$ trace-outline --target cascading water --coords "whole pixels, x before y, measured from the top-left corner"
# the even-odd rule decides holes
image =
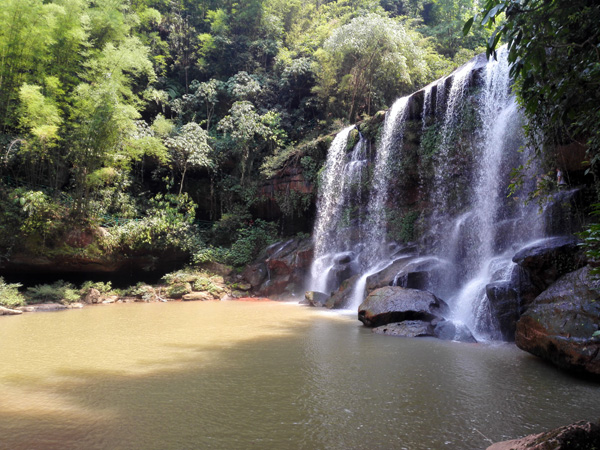
[[[459,281],[459,289],[451,301],[454,319],[467,325],[474,333],[478,339],[499,338],[486,293],[486,284],[509,276],[512,268],[511,253],[502,242],[501,228],[506,226],[505,209],[507,184],[510,168],[514,167],[518,146],[513,143],[508,149],[509,138],[521,134],[521,117],[510,88],[509,66],[507,60],[507,53],[504,49],[498,53],[498,61],[489,61],[484,72],[484,86],[479,98],[478,111],[480,125],[477,131],[478,138],[475,144],[476,160],[471,197],[471,208],[454,222],[455,231],[446,250],[456,269],[452,275]],[[510,239],[512,245],[534,237],[536,228],[532,223],[535,219],[529,222],[528,231],[522,230]],[[518,220],[518,216],[507,219],[513,223]],[[466,245],[468,249],[463,253],[459,250]]]
[[[349,155],[347,151],[349,135],[355,127],[351,126],[338,133],[331,145],[322,178],[322,185],[317,205],[317,218],[315,228],[315,256],[311,269],[309,290],[328,293],[339,286],[336,269],[342,272],[355,271],[358,263],[355,261],[357,252],[352,242],[362,242],[362,227],[360,222],[361,196],[361,181],[367,165],[367,141],[362,137]],[[352,212],[356,213],[356,222],[352,223]]]

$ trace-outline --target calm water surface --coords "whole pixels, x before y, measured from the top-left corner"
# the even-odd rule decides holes
[[[600,419],[600,385],[570,377],[508,344],[496,345],[461,344],[427,339],[406,339],[374,335],[351,315],[333,314],[283,303],[194,302],[110,305],[56,313],[42,313],[0,318],[0,450],[135,449],[421,449],[483,449],[492,441],[513,438],[580,420]]]

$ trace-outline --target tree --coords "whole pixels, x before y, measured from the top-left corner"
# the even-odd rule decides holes
[[[211,168],[215,166],[210,157],[211,148],[208,142],[208,133],[204,130],[197,123],[191,122],[184,125],[175,137],[168,138],[164,141],[170,152],[172,161],[179,170],[181,174],[181,180],[178,194],[181,196],[186,173],[189,168],[203,168],[201,167]]]
[[[427,79],[430,72],[425,61],[425,52],[417,43],[422,39],[418,33],[411,30],[396,20],[376,14],[369,14],[354,19],[348,24],[337,28],[325,43],[322,51],[316,53],[320,63],[318,74],[318,85],[317,92],[326,104],[339,102],[338,109],[348,111],[348,119],[353,122],[360,113],[370,114],[373,109],[388,104],[400,93],[409,91]]]
[[[257,158],[261,150],[270,146],[270,150],[282,144],[286,137],[279,127],[279,118],[277,114],[273,112],[268,112],[263,115],[257,113],[253,104],[247,101],[237,101],[232,106],[228,114],[219,122],[218,129],[231,138],[235,151],[241,154],[241,184],[243,187],[248,166],[252,167],[253,160]]]

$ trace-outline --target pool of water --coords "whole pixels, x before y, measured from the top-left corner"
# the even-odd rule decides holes
[[[514,438],[580,420],[600,419],[600,385],[567,375],[509,344],[486,345],[445,342],[432,339],[405,339],[373,334],[349,314],[333,314],[292,304],[272,302],[191,302],[108,305],[54,313],[40,313],[0,318],[0,450],[88,449],[359,449],[484,449],[492,442]]]

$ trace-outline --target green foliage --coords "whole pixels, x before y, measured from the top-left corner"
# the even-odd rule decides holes
[[[0,305],[9,308],[13,308],[25,305],[25,299],[23,295],[18,290],[22,285],[18,283],[5,283],[4,279],[0,276]]]
[[[113,292],[112,283],[110,282],[99,282],[85,281],[80,290],[80,294],[83,296],[87,295],[91,289],[96,289],[102,294],[109,294]]]
[[[592,266],[590,273],[594,278],[600,278],[600,222],[596,222],[589,225],[583,232],[579,233],[579,236],[582,240],[581,246],[585,249],[586,256],[590,265]],[[600,218],[600,203],[591,205],[592,211],[591,215],[597,220]]]
[[[388,212],[388,234],[391,239],[407,243],[415,241],[417,237],[416,223],[420,216],[419,211],[410,211],[405,213],[401,213],[397,211]]]
[[[167,289],[167,296],[170,298],[180,298],[184,295],[192,292],[192,289],[189,283],[176,283],[171,285]]]
[[[126,295],[132,296],[143,300],[148,302],[156,300],[157,296],[155,289],[151,286],[140,282],[126,290]]]
[[[103,238],[102,245],[113,251],[117,249],[130,251],[175,249],[192,253],[201,243],[197,229],[193,224],[195,210],[196,206],[187,194],[177,195],[168,194],[164,195],[158,194],[150,200],[148,209],[141,219],[128,221],[109,230],[109,235]]]
[[[72,284],[61,280],[60,280],[52,284],[45,284],[27,288],[25,294],[28,303],[58,302],[71,303],[79,301],[81,296]]]

